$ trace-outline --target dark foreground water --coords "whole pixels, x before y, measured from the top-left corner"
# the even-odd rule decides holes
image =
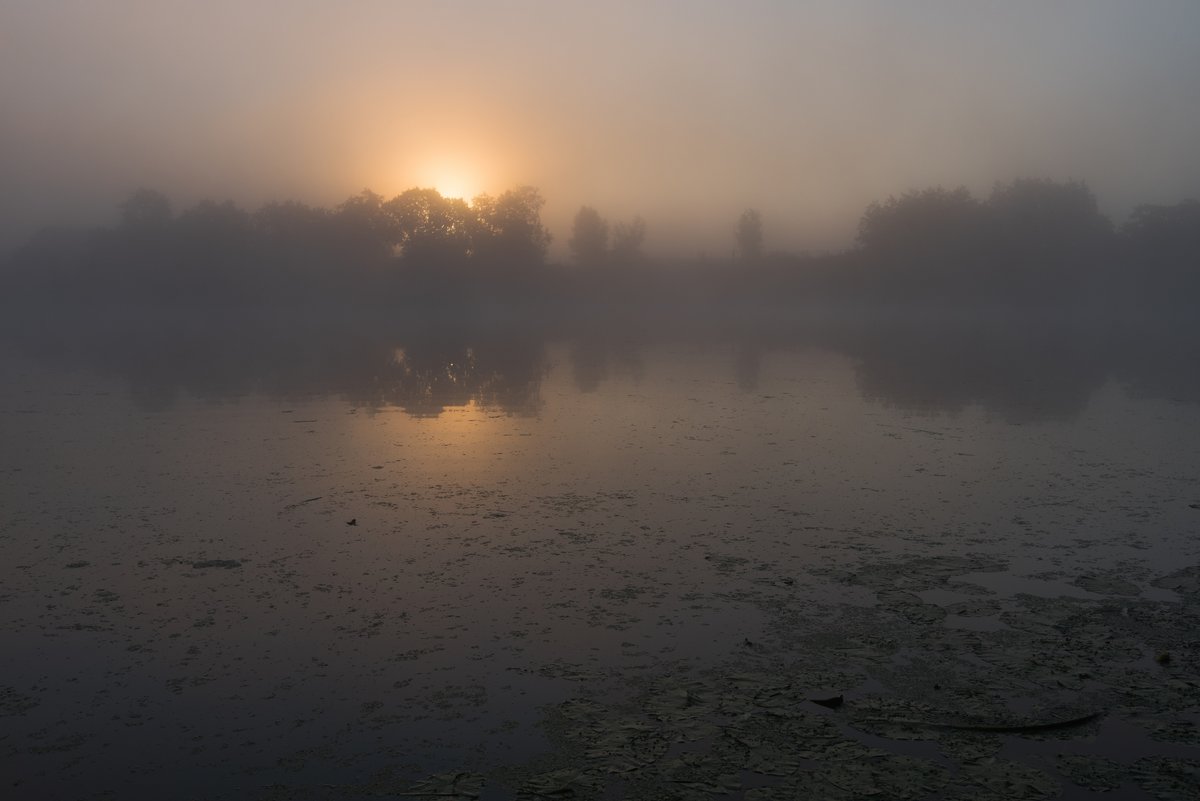
[[[673,337],[625,329],[549,335],[519,326],[428,332],[198,324],[167,329],[117,325],[7,336],[0,363],[0,796],[17,799],[658,798],[1196,798],[1200,777],[1200,338],[1173,329],[897,323],[812,326]]]

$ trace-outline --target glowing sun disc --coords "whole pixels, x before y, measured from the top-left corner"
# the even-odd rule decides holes
[[[432,165],[422,172],[422,186],[432,186],[445,198],[459,198],[469,200],[479,193],[478,184],[465,169],[447,165]]]

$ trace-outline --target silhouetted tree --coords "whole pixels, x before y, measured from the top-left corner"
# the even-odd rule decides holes
[[[1192,261],[1193,266],[1200,264],[1200,200],[1189,199],[1174,205],[1141,205],[1134,209],[1122,232],[1131,242],[1139,256],[1168,261]]]
[[[747,209],[740,215],[735,230],[735,240],[739,256],[745,261],[756,261],[761,258],[763,245],[763,227],[760,213],[754,209]]]
[[[857,238],[865,258],[862,291],[892,300],[905,299],[923,302],[966,295],[978,297],[991,295],[999,280],[990,265],[994,262],[990,239],[988,213],[964,186],[953,190],[933,187],[870,204],[860,221]]]
[[[160,229],[171,223],[172,215],[170,202],[164,194],[154,190],[143,188],[136,191],[120,205],[121,223],[124,228],[134,230]]]
[[[907,260],[960,254],[967,247],[977,244],[984,218],[979,202],[973,198],[964,186],[950,191],[938,186],[924,190],[906,193],[898,198],[892,196],[882,203],[874,202],[869,205],[859,223],[857,241],[869,254]]]
[[[474,257],[484,263],[538,265],[542,263],[552,237],[541,223],[540,211],[545,202],[537,189],[531,186],[522,186],[508,191],[495,198],[485,194],[476,197],[472,203],[473,219],[472,243]]]
[[[469,253],[470,245],[471,210],[464,200],[444,198],[436,189],[410,189],[385,204],[385,208],[396,222],[400,246],[407,261],[431,264],[442,264],[464,261]]]
[[[574,220],[571,237],[568,243],[569,248],[577,263],[583,266],[595,266],[604,262],[608,255],[609,225],[594,208],[585,205],[581,207]]]
[[[1126,279],[1133,282],[1132,291],[1146,299],[1161,302],[1192,304],[1200,290],[1200,201],[1190,199],[1174,205],[1143,205],[1136,208],[1122,230],[1126,242],[1125,255],[1129,262]]]
[[[332,220],[344,254],[360,260],[379,261],[391,256],[400,236],[396,219],[384,208],[384,198],[369,190],[365,190],[341,203],[335,210]]]
[[[306,240],[315,241],[327,225],[330,215],[327,210],[313,207],[294,201],[267,203],[252,215],[252,223],[256,231],[267,240],[282,245],[286,243]]]
[[[253,227],[250,215],[230,202],[203,201],[180,214],[174,225],[172,247],[175,265],[186,268],[187,281],[191,292],[201,288],[219,298],[237,294],[237,285],[243,283],[254,256],[251,249],[253,238]],[[160,275],[160,280],[168,284],[181,281],[183,276]]]
[[[176,222],[177,236],[189,248],[202,248],[226,252],[239,249],[245,245],[252,229],[251,216],[230,201],[217,202],[206,200],[183,212]]]
[[[85,286],[96,282],[95,290],[130,297],[136,297],[157,291],[153,288],[171,281],[168,265],[182,261],[176,241],[178,237],[178,224],[172,217],[171,205],[167,197],[158,191],[143,188],[136,191],[120,204],[120,223],[115,231],[103,233],[96,238],[93,249],[85,259],[91,262],[93,275],[87,277],[77,276],[76,281],[82,280]]]
[[[644,220],[640,216],[636,216],[629,222],[620,222],[616,224],[613,235],[612,258],[619,265],[629,265],[641,259],[641,250],[646,234],[646,226]]]
[[[999,292],[1008,294],[1012,299],[1030,302],[1054,301],[1059,302],[1097,292],[1107,278],[1100,268],[1111,252],[1114,239],[1112,223],[1100,213],[1095,196],[1084,183],[1072,181],[1061,183],[1045,179],[1020,179],[1008,184],[997,184],[985,205],[991,230],[992,260],[997,265],[994,273]]]
[[[329,266],[340,261],[340,247],[335,234],[333,216],[330,210],[309,206],[297,201],[267,203],[250,217],[260,251],[258,262],[262,271],[273,273],[270,278],[275,284],[272,291],[276,296],[293,298],[326,290],[334,275]]]
[[[1044,179],[1020,179],[1008,184],[997,184],[987,202],[987,209],[1001,241],[1010,255],[1052,261],[1092,257],[1111,242],[1112,223],[1099,212],[1096,198],[1085,183],[1073,181],[1060,183]]]

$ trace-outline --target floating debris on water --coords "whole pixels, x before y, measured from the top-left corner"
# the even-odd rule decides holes
[[[191,563],[192,569],[232,569],[242,567],[241,561],[232,559],[210,559],[208,560],[196,561]]]

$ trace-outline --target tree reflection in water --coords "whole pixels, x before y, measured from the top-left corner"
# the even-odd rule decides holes
[[[745,392],[758,391],[767,355],[813,346],[847,357],[855,367],[859,392],[867,399],[908,410],[955,414],[972,405],[1012,422],[1073,419],[1108,380],[1116,380],[1141,397],[1200,402],[1200,342],[1191,323],[1117,324],[1029,318],[934,322],[918,318],[833,323],[743,324],[721,331],[678,325],[487,326],[476,320],[459,326],[405,327],[382,321],[363,323],[230,319],[221,323],[134,319],[119,323],[94,321],[52,327],[8,324],[3,342],[27,359],[52,367],[93,371],[125,380],[138,404],[149,411],[169,408],[181,395],[218,402],[256,393],[279,399],[335,395],[364,408],[397,407],[413,417],[436,417],[448,408],[473,405],[511,415],[536,416],[543,409],[542,384],[551,369],[550,346],[563,344],[576,391],[591,393],[618,374],[640,379],[655,368],[646,351],[664,346],[721,348],[725,354],[712,362]]]

